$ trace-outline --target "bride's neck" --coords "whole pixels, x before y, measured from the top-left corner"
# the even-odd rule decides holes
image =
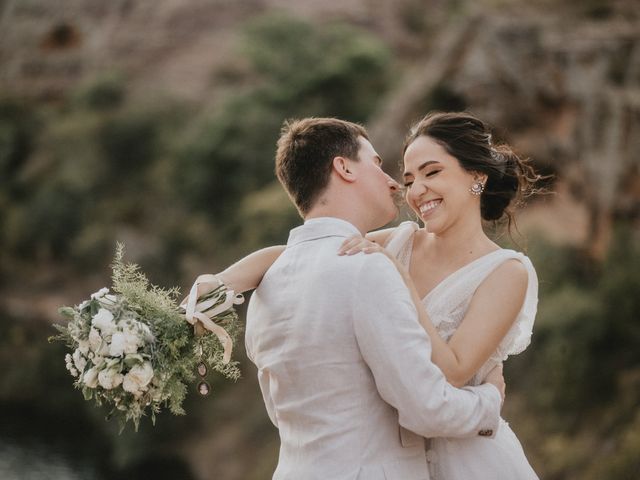
[[[479,255],[486,253],[493,248],[495,248],[495,244],[489,239],[483,230],[481,220],[476,221],[463,222],[453,225],[445,231],[433,235],[433,252],[440,258],[447,258],[451,259],[462,258],[473,258]]]

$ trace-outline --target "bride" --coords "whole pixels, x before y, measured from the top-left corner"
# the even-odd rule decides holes
[[[343,244],[339,254],[383,252],[395,262],[411,292],[422,325],[430,336],[432,344],[432,359],[454,386],[479,385],[490,370],[511,355],[520,353],[529,345],[537,304],[538,281],[534,268],[526,256],[515,251],[501,248],[484,233],[482,221],[499,220],[506,216],[511,226],[512,216],[510,207],[532,191],[536,178],[532,169],[505,145],[493,145],[488,127],[482,121],[467,113],[433,113],[426,116],[411,129],[404,147],[404,179],[407,203],[423,223],[422,228],[413,222],[404,222],[398,227],[369,233],[366,238],[354,237]],[[494,438],[435,438],[426,440],[430,477],[434,480],[526,480],[538,478],[528,462],[517,438],[507,423],[503,419]],[[253,289],[284,248],[276,246],[254,252],[215,277],[237,292]],[[199,278],[201,282],[213,277],[205,274]]]

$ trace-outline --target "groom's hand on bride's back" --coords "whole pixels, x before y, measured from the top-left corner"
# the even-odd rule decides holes
[[[495,386],[498,390],[502,398],[504,404],[506,386],[503,374],[503,367],[501,362],[500,364],[493,368],[489,373],[485,379],[485,383],[489,383]]]

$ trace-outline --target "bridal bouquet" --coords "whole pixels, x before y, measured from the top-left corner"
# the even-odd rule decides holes
[[[185,414],[182,405],[189,385],[196,377],[194,371],[203,377],[207,374],[207,366],[233,381],[241,376],[237,362],[231,360],[232,344],[242,329],[233,306],[242,302],[242,297],[236,295],[220,282],[211,292],[198,298],[197,282],[184,303],[180,305],[175,301],[179,293],[176,288],[165,290],[150,284],[137,265],[123,263],[124,247],[119,243],[113,265],[112,289],[103,288],[77,306],[60,308],[59,312],[69,320],[66,326],[56,325],[59,334],[51,339],[64,341],[71,350],[65,355],[66,368],[75,379],[74,386],[82,390],[85,399],[111,408],[108,418],[118,418],[121,431],[127,421],[133,421],[136,431],[142,416],[149,412],[155,425],[155,415],[165,407],[175,414]],[[210,387],[202,378],[197,388],[200,394],[209,394]],[[199,335],[194,328],[199,321],[208,332]]]

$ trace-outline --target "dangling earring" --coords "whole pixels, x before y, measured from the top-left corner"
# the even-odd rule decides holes
[[[475,181],[469,189],[470,193],[477,196],[482,194],[484,192],[485,186],[481,181]]]

